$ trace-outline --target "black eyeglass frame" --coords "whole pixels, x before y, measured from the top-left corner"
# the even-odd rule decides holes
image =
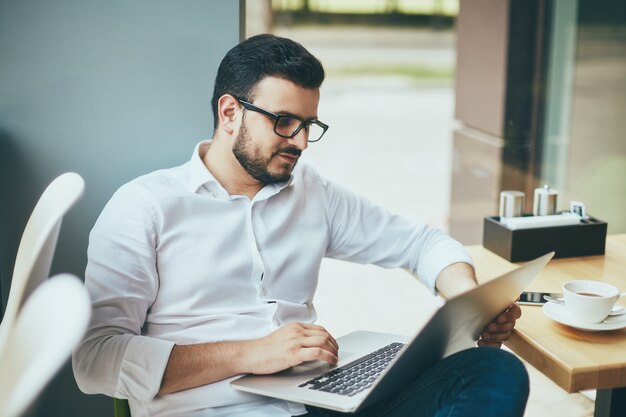
[[[321,135],[316,139],[312,140],[307,137],[307,142],[311,143],[319,141],[324,135],[328,129],[329,126],[315,118],[304,120],[296,116],[284,114],[276,114],[261,108],[245,100],[235,97],[235,99],[247,109],[264,115],[274,120],[274,132],[281,137],[288,139],[295,137],[300,131],[304,127],[308,128],[312,123],[323,129]],[[300,121],[300,125],[293,131],[291,135],[286,135],[282,134],[277,131],[278,124],[281,118],[288,118]]]

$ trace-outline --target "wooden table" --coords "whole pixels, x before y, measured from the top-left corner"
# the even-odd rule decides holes
[[[505,345],[569,393],[589,389],[597,389],[595,416],[626,417],[626,329],[602,332],[588,332],[574,329],[553,321],[544,315],[540,306],[522,306],[523,313],[510,340]],[[591,279],[611,283],[626,292],[626,234],[607,236],[605,256],[553,259],[527,289],[529,291],[562,292],[562,283],[575,279]],[[479,246],[469,246],[469,250],[474,260],[479,282],[488,280],[518,266]]]

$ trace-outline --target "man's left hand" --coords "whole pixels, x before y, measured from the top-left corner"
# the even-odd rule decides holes
[[[521,316],[521,307],[516,303],[511,305],[503,312],[499,315],[489,324],[485,328],[481,334],[477,343],[479,347],[484,346],[490,346],[500,348],[503,342],[509,339],[517,321]]]

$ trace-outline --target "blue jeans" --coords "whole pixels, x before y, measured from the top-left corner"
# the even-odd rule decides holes
[[[493,347],[482,347],[462,351],[441,360],[435,364],[404,389],[352,415],[360,417],[410,416],[417,417],[458,417],[462,416],[499,417],[523,417],[529,392],[529,383],[527,371],[520,360],[508,352]],[[307,417],[319,417],[346,416],[346,414],[307,406]]]

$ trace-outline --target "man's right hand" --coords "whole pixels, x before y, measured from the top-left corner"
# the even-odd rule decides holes
[[[307,361],[318,360],[324,361],[334,365],[338,362],[338,343],[324,327],[312,324],[302,323],[291,323],[282,327],[265,337],[249,341],[250,345],[247,351],[248,365],[249,373],[260,374],[268,374],[281,371]]]
[[[172,349],[162,381],[159,393],[164,394],[175,392],[219,381],[242,373],[267,374],[284,370],[307,361],[320,360],[335,365],[338,360],[338,346],[336,340],[321,326],[303,323],[291,323],[262,338],[253,340],[216,342],[185,345],[175,345]]]

